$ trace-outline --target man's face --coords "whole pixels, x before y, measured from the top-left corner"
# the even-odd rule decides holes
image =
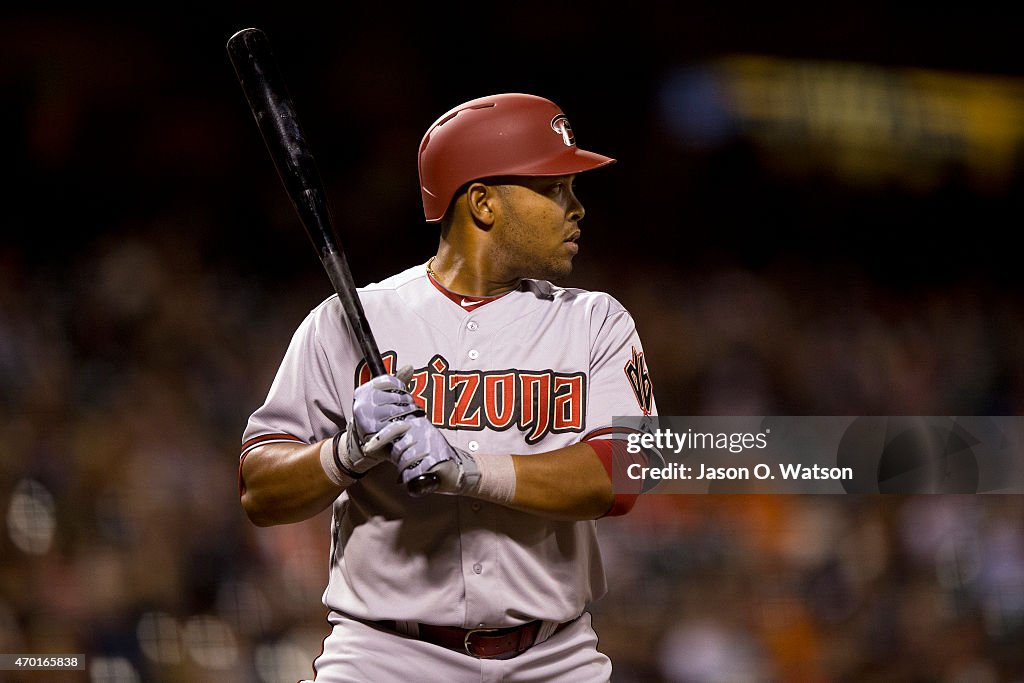
[[[585,212],[573,190],[574,174],[566,176],[506,178],[497,186],[501,200],[501,213],[491,231],[495,249],[493,257],[502,269],[516,277],[557,280],[572,272],[572,260],[578,251],[577,241],[580,235],[578,224]]]

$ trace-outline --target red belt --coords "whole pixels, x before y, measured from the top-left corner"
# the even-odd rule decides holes
[[[478,658],[493,659],[510,659],[526,651],[535,644],[543,622],[536,620],[519,626],[502,628],[466,628],[419,624],[417,639]],[[370,623],[392,631],[399,632],[394,621],[384,620]],[[552,636],[571,624],[574,620],[560,623],[551,634]]]

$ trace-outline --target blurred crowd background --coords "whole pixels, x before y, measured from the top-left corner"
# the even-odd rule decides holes
[[[529,2],[459,10],[334,7],[287,14],[264,3],[131,15],[73,11],[0,13],[0,118],[6,142],[0,266],[0,653],[86,653],[88,670],[44,680],[278,682],[305,677],[327,631],[320,597],[327,578],[328,518],[261,530],[247,522],[237,500],[237,452],[248,414],[262,402],[293,328],[331,289],[278,181],[223,49],[229,35],[249,25],[264,28],[275,47],[320,165],[358,284],[429,258],[437,238],[420,213],[414,152],[427,125],[458,102],[494,92],[523,91],[550,97],[565,109],[581,146],[615,156],[619,164],[578,179],[587,214],[573,286],[610,291],[633,313],[643,340],[660,410],[665,415],[1015,415],[1024,409],[1024,311],[1017,240],[1024,195],[1024,69],[1014,23],[995,11],[906,8],[683,9],[660,3],[602,14],[559,2]],[[1024,681],[1024,499],[1017,495],[817,496],[645,496],[629,516],[598,523],[612,589],[592,607],[603,650],[615,661],[615,681],[973,681]],[[0,681],[41,681],[40,674],[0,673]]]

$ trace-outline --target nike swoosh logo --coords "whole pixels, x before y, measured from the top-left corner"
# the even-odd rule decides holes
[[[466,299],[462,299],[459,304],[463,307],[469,307],[474,305],[478,303],[479,302],[473,301],[467,301]]]

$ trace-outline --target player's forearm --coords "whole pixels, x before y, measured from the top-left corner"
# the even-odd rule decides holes
[[[273,443],[258,447],[249,452],[243,463],[242,474],[244,485],[242,504],[250,520],[259,527],[297,522],[313,517],[331,504],[343,489],[328,478],[321,464],[320,451],[321,444],[305,445],[290,443]]]
[[[580,443],[569,447],[549,452],[527,456],[517,455],[512,457],[515,468],[515,491],[510,507],[551,518],[576,520],[585,519],[595,519],[605,514],[611,506],[614,498],[611,482],[602,463],[592,448],[586,444]]]

